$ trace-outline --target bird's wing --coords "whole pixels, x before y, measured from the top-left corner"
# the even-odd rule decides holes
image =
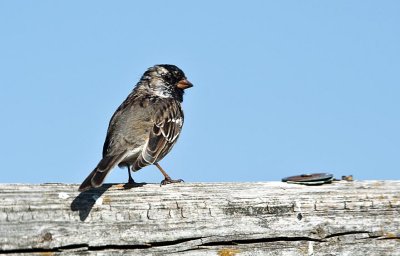
[[[161,160],[172,148],[180,134],[182,126],[183,126],[184,118],[180,103],[172,100],[170,101],[166,101],[159,103],[160,105],[155,107],[157,110],[154,116],[154,123],[142,152],[132,167],[134,170],[138,170],[143,167],[157,162]]]
[[[120,126],[127,123],[121,119],[125,119],[124,115],[128,114],[127,113],[133,105],[133,101],[135,100],[135,96],[132,92],[118,108],[114,113],[109,122],[108,130],[107,131],[107,135],[103,147],[102,153],[104,158],[108,155],[114,155],[121,154],[123,150],[126,150],[124,146],[119,144],[123,142],[123,139],[117,131],[122,130]]]

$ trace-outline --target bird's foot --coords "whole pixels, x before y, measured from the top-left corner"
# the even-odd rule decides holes
[[[165,178],[167,179],[162,180],[160,184],[161,185],[165,185],[174,183],[178,183],[185,182],[181,179],[174,180],[170,178]]]
[[[137,184],[130,175],[127,183],[127,184],[131,184],[132,185]]]
[[[135,182],[133,178],[129,177],[128,182],[124,184],[126,185],[122,186],[126,189],[130,189],[136,187],[140,187],[144,185],[146,183],[139,183]]]

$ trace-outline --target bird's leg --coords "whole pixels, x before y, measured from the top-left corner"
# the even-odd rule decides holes
[[[129,177],[128,180],[128,184],[135,184],[135,182],[132,177],[130,167],[130,165],[127,165],[128,173]]]
[[[174,183],[179,183],[184,181],[181,179],[176,180],[172,180],[170,177],[163,169],[158,163],[155,163],[155,164],[160,171],[163,175],[164,176],[164,180],[161,181],[161,185],[164,185]]]

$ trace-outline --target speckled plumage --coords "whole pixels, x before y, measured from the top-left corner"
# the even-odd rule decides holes
[[[103,148],[103,158],[82,184],[79,189],[81,191],[100,186],[111,169],[117,165],[120,167],[128,166],[128,170],[137,171],[148,165],[156,164],[165,177],[165,182],[173,182],[157,163],[171,150],[178,138],[184,121],[184,117],[181,105],[183,99],[184,89],[188,88],[192,86],[190,82],[186,80],[185,74],[177,67],[173,65],[156,65],[146,71],[136,86],[123,103],[118,108],[110,120],[106,138]]]

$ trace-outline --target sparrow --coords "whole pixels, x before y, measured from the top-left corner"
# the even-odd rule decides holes
[[[101,186],[108,173],[116,166],[127,168],[129,177],[128,183],[135,183],[131,175],[131,171],[135,172],[146,166],[154,164],[160,171],[163,175],[164,179],[161,183],[162,185],[173,183],[182,182],[182,180],[172,180],[159,164],[159,163],[170,151],[175,144],[180,134],[184,121],[184,116],[181,104],[183,100],[184,90],[193,86],[187,79],[183,71],[174,65],[164,64],[160,64],[149,68],[143,75],[132,91],[125,100],[117,109],[110,120],[105,141],[103,147],[102,158],[96,167],[83,182],[79,188],[79,191],[83,191]]]

